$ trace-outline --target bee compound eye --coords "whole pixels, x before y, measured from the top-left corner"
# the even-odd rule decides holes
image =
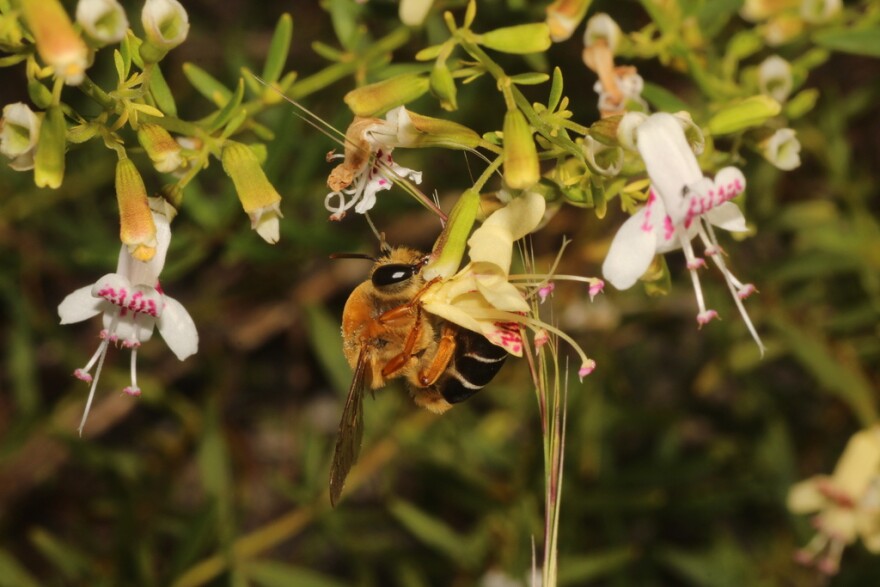
[[[377,287],[387,286],[397,284],[408,280],[414,276],[415,269],[412,265],[402,264],[389,264],[378,267],[371,276],[372,283]]]

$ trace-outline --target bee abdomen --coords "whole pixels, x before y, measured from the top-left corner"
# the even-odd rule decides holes
[[[474,332],[460,329],[457,338],[457,344],[453,358],[444,378],[437,387],[445,400],[451,404],[458,403],[469,398],[490,382],[502,367],[507,356],[507,352],[502,348],[491,343],[483,336]]]

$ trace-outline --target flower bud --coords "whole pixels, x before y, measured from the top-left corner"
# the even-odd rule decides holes
[[[22,102],[5,105],[0,122],[0,153],[11,159],[10,167],[21,172],[34,168],[34,154],[40,132],[41,122],[41,117]]]
[[[429,88],[430,82],[427,76],[413,74],[403,74],[358,88],[347,93],[344,98],[345,102],[356,115],[365,117],[376,116],[398,106],[409,103],[422,96]]]
[[[525,117],[521,111],[514,109],[506,113],[503,124],[503,142],[504,146],[503,163],[503,171],[504,179],[508,186],[515,189],[526,189],[537,183],[540,177],[540,168],[535,143],[532,136],[532,131]]]
[[[52,106],[46,113],[40,128],[40,133],[34,156],[34,174],[35,184],[39,187],[48,187],[56,190],[63,181],[65,165],[66,133],[66,124],[60,106]]]
[[[424,147],[441,147],[451,149],[474,149],[481,143],[481,138],[476,132],[469,128],[453,121],[421,115],[401,107],[389,112],[387,116],[389,122],[397,123],[397,141],[396,146],[411,148]]]
[[[433,94],[440,100],[440,104],[443,109],[449,111],[453,111],[457,109],[457,102],[456,98],[457,90],[455,82],[449,69],[444,61],[438,60],[432,70],[430,77],[430,87]]]
[[[793,85],[792,68],[788,61],[776,55],[774,55],[765,59],[760,65],[758,69],[758,83],[761,92],[771,97],[779,103],[784,103],[792,91]]]
[[[516,54],[527,54],[545,51],[550,47],[551,43],[549,28],[546,23],[532,23],[501,28],[484,33],[480,36],[480,44],[488,48],[505,53]]]
[[[841,0],[802,0],[800,9],[803,19],[812,24],[821,24],[827,22],[840,12],[842,8],[842,4]]]
[[[431,9],[434,0],[401,0],[399,7],[399,18],[406,26],[421,26]]]
[[[125,12],[121,5],[115,0],[79,0],[76,9],[76,20],[88,36],[102,46],[119,42],[124,38],[129,26],[128,20]]]
[[[165,173],[173,172],[180,167],[183,161],[181,154],[181,147],[170,134],[167,130],[156,124],[146,123],[140,125],[137,132],[138,140],[150,158],[156,170]]]
[[[69,17],[58,0],[21,0],[22,14],[35,39],[38,54],[45,63],[53,68],[56,76],[62,78],[67,85],[77,85],[82,82],[88,63],[88,47],[74,29]]]
[[[146,0],[141,17],[146,39],[141,48],[141,56],[148,62],[157,62],[170,50],[181,44],[186,39],[189,29],[188,14],[180,3],[176,0]]]
[[[275,244],[280,239],[280,227],[279,220],[282,216],[280,209],[281,197],[269,181],[262,169],[255,153],[246,145],[232,141],[226,141],[221,158],[223,169],[232,180],[245,212],[250,216],[252,228],[268,243]]]
[[[556,0],[546,7],[546,22],[549,28],[550,36],[553,42],[559,42],[567,40],[573,33],[583,18],[592,0]]]
[[[773,165],[781,170],[790,171],[800,166],[801,162],[799,154],[801,147],[794,130],[789,128],[777,129],[770,137],[762,141],[759,146],[762,156]]]
[[[151,213],[145,185],[134,163],[129,158],[120,158],[116,166],[115,185],[120,217],[120,240],[127,247],[129,254],[137,260],[145,262],[151,260],[155,254],[157,242],[156,235],[156,227]]]

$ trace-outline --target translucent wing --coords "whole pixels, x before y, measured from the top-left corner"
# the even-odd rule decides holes
[[[329,488],[331,505],[335,507],[343,489],[345,480],[355,462],[358,458],[363,434],[363,400],[364,378],[367,361],[368,346],[364,345],[361,349],[347,399],[343,411],[339,427],[335,449],[330,471]]]

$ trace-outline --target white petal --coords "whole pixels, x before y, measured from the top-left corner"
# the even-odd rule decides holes
[[[647,270],[655,254],[657,244],[654,230],[646,225],[648,207],[644,207],[625,222],[618,231],[612,242],[602,268],[604,278],[616,288],[623,290],[632,286]]]
[[[174,299],[164,295],[165,308],[157,323],[160,333],[168,346],[181,361],[197,352],[199,339],[195,324],[183,305]]]
[[[92,296],[91,291],[93,286],[89,285],[78,289],[67,296],[58,306],[58,313],[61,320],[60,324],[69,324],[83,321],[95,316],[109,306],[103,299]]]
[[[703,176],[696,158],[687,141],[683,128],[673,115],[666,113],[657,113],[648,117],[636,130],[638,150],[644,162],[652,184],[658,192],[675,224],[681,223],[686,210],[682,209],[684,187],[696,184]]]
[[[737,205],[731,202],[727,202],[714,208],[705,214],[706,219],[713,225],[725,230],[733,232],[744,232],[748,230],[745,218]]]
[[[156,243],[155,253],[150,261],[144,262],[134,259],[128,251],[127,247],[123,245],[120,251],[117,269],[118,274],[124,276],[134,285],[147,285],[155,288],[164,265],[171,238],[170,223],[166,215],[153,211],[152,215],[156,230]]]
[[[476,286],[489,305],[497,309],[514,312],[529,312],[530,307],[518,289],[508,281],[507,276],[499,272],[494,264],[488,263],[474,263]]]
[[[497,265],[505,275],[509,272],[512,256],[512,247],[514,242],[532,232],[542,220],[546,205],[544,198],[533,192],[527,192],[491,214],[482,225],[472,235],[468,241],[470,259],[475,263],[485,262]]]
[[[117,339],[122,342],[132,342],[143,343],[148,341],[152,336],[156,323],[156,319],[150,315],[132,312],[119,313],[117,318],[117,312],[109,312],[104,314],[103,319],[103,326],[107,330]]]

